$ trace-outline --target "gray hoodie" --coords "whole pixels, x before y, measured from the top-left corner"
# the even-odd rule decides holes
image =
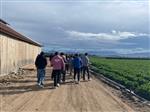
[[[84,66],[88,66],[89,64],[89,60],[88,56],[83,55],[82,58],[82,65]]]

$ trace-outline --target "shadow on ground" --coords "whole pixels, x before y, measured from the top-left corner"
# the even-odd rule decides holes
[[[49,75],[45,77],[45,81],[44,88],[39,87],[36,82],[36,76],[30,75],[26,76],[27,78],[27,79],[11,80],[9,80],[10,85],[9,83],[9,85],[0,87],[0,94],[5,95],[9,95],[20,94],[33,91],[37,91],[52,90],[53,88],[53,82]],[[66,82],[61,84],[62,86],[65,85],[71,85],[75,84],[73,80],[70,79],[73,79],[73,76],[67,75],[66,78]]]

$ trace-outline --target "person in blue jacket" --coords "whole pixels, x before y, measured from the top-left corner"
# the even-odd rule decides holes
[[[73,60],[74,72],[74,81],[76,81],[76,75],[77,77],[77,82],[75,83],[79,84],[80,78],[80,72],[82,65],[82,61],[78,54],[75,54],[75,56]]]

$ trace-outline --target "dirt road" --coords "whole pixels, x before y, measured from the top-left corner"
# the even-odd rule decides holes
[[[72,80],[72,76],[67,75],[67,82],[66,84],[62,84],[59,88],[55,89],[52,88],[53,84],[50,78],[51,70],[52,69],[48,68],[47,71],[45,83],[45,87],[44,88],[40,88],[36,86],[36,72],[34,71],[28,74],[22,79],[16,80],[12,80],[10,85],[1,87],[1,104],[0,109],[1,107],[1,112],[134,112],[130,107],[122,102],[118,97],[114,96],[113,95],[110,91],[105,88],[98,79],[94,78],[90,81],[85,81],[85,82],[81,80],[80,84],[74,84]]]

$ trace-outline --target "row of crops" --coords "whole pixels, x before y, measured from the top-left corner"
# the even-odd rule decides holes
[[[97,57],[90,57],[90,58],[92,65],[93,65],[98,68],[98,72],[111,79],[127,87],[127,88],[132,90],[137,94],[149,100],[150,100],[150,60],[132,59],[109,59]]]

